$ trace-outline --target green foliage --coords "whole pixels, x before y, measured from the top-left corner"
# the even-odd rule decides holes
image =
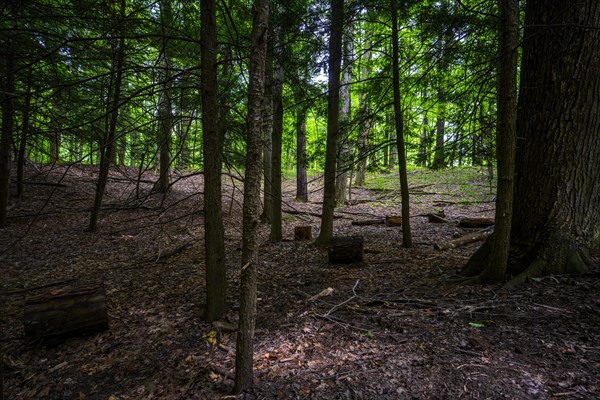
[[[125,35],[126,56],[117,132],[118,162],[136,167],[143,161],[152,168],[156,162],[159,96],[166,91],[172,103],[172,168],[201,168],[202,160],[199,91],[199,2],[169,0],[162,3],[127,0],[125,17],[121,18],[118,3],[89,0],[76,2],[35,0],[22,3],[15,16],[18,28],[17,104],[22,105],[25,94],[30,93],[32,113],[26,153],[37,162],[51,161],[97,163],[108,120],[110,89],[115,70],[112,62],[120,35]],[[447,166],[494,164],[496,19],[495,1],[461,2],[428,0],[400,2],[400,71],[407,159],[412,164],[430,165],[435,146],[435,120],[441,117],[445,121],[444,160]],[[290,170],[295,165],[296,131],[295,123],[298,110],[307,109],[307,162],[311,169],[323,168],[325,149],[326,107],[327,20],[329,3],[312,0],[294,0],[273,6],[272,27],[285,26],[285,53],[283,165]],[[392,138],[390,31],[389,9],[367,2],[348,2],[346,25],[354,37],[353,80],[351,84],[352,119],[343,130],[357,160],[359,132],[366,126],[369,131],[367,165],[370,171],[381,173],[389,172]],[[246,109],[249,43],[252,15],[251,1],[232,0],[218,10],[218,43],[220,116],[227,163],[240,167],[245,154]],[[2,9],[1,33],[3,43],[11,16],[7,7]],[[17,106],[15,138],[19,138],[23,114]]]

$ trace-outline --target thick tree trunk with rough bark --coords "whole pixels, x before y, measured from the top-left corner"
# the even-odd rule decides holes
[[[222,214],[222,191],[221,174],[223,143],[219,128],[218,113],[218,76],[216,52],[217,48],[216,5],[214,0],[202,1],[201,18],[201,67],[202,126],[204,158],[204,210],[206,285],[206,300],[205,319],[210,322],[221,318],[226,311],[226,280],[223,219]]]
[[[589,250],[600,248],[600,159],[600,92],[598,88],[600,76],[600,3],[595,0],[588,0],[571,3],[543,0],[527,1],[517,121],[517,135],[519,139],[516,162],[515,201],[512,222],[511,249],[514,256],[511,262],[509,273],[522,273],[514,282],[522,281],[528,276],[556,273],[581,273],[590,265]],[[486,242],[471,259],[464,273],[474,275],[490,254],[490,245]]]
[[[329,49],[328,104],[327,137],[325,167],[324,175],[323,208],[321,221],[320,232],[316,242],[320,244],[324,244],[329,242],[333,236],[333,218],[335,202],[336,161],[338,144],[339,128],[340,81],[344,11],[344,0],[331,0],[331,19]]]
[[[262,138],[262,103],[264,92],[265,66],[267,46],[269,10],[269,0],[255,0],[253,7],[254,13],[252,33],[252,42],[249,66],[248,107],[247,126],[247,150],[245,167],[242,239],[242,265],[240,288],[240,300],[239,323],[236,344],[235,379],[234,393],[239,393],[253,385],[253,343],[256,315],[257,281],[257,271],[259,262],[258,245],[258,231],[260,216],[260,186]]]

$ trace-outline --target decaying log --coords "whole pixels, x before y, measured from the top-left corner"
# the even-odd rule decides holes
[[[402,217],[400,216],[386,216],[385,218],[385,222],[386,226],[390,227],[395,226],[401,226],[402,224]]]
[[[294,239],[297,240],[311,240],[312,238],[312,226],[296,226],[294,229]]]
[[[473,228],[483,228],[488,227],[494,225],[495,221],[494,218],[462,218],[459,222],[458,227]]]
[[[68,338],[95,333],[108,329],[108,320],[105,291],[102,285],[55,289],[46,294],[29,299],[25,303],[23,320],[25,331],[25,337],[30,340],[43,339],[47,342],[56,343]]]
[[[328,252],[329,263],[333,264],[337,263],[341,263],[345,264],[357,262],[362,262],[364,258],[364,240],[362,236],[337,236],[332,239],[330,245],[329,254]]]
[[[357,226],[375,225],[384,224],[385,220],[382,218],[377,218],[375,219],[357,220],[353,220],[351,224]]]
[[[493,233],[493,226],[492,226],[485,229],[472,233],[463,236],[454,240],[449,241],[444,243],[438,243],[434,244],[434,249],[441,251],[458,247],[471,243],[484,240]]]
[[[429,222],[434,223],[447,223],[448,221],[442,216],[438,214],[437,214],[429,213],[431,214],[427,214],[428,220]]]

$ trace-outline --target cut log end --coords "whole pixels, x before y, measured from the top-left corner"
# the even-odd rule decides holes
[[[294,240],[311,240],[312,238],[312,226],[296,226],[294,229]]]
[[[385,218],[385,222],[386,226],[391,227],[398,226],[402,226],[402,217],[400,216],[386,216]]]
[[[364,240],[362,236],[339,236],[333,238],[331,241],[328,257],[331,264],[347,264],[361,262],[364,260]]]

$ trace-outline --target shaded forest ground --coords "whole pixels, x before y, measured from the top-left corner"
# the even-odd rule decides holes
[[[366,188],[355,188],[349,205],[336,209],[335,234],[359,234],[365,236],[366,261],[358,265],[328,265],[326,251],[308,242],[292,242],[294,225],[311,225],[317,234],[321,207],[319,182],[312,182],[311,204],[294,202],[291,181],[286,189],[283,209],[295,212],[284,214],[284,242],[268,243],[268,227],[263,225],[255,358],[256,386],[241,398],[284,399],[337,399],[486,398],[493,399],[600,398],[600,279],[597,273],[579,277],[551,276],[507,292],[499,286],[466,286],[449,283],[480,243],[438,253],[432,246],[470,232],[455,225],[458,218],[493,216],[493,197],[486,177],[475,170],[451,170],[436,174],[425,170],[408,173],[412,189],[414,248],[402,249],[400,229],[383,225],[353,226],[350,221],[400,214],[396,175],[371,177]],[[1,294],[5,399],[217,399],[227,396],[232,388],[236,314],[240,260],[242,182],[226,178],[224,197],[229,293],[232,311],[216,326],[203,322],[199,315],[204,297],[202,175],[179,177],[170,195],[149,194],[155,176],[145,175],[136,191],[137,171],[124,169],[112,172],[97,233],[86,232],[97,172],[91,167],[29,166],[25,198],[10,210],[9,226],[0,230]],[[24,299],[62,286],[102,281],[107,291],[110,329],[102,334],[69,340],[53,348],[23,341],[22,310]],[[431,224],[421,215],[444,208],[449,224]],[[326,288],[334,289],[329,296],[312,298]]]

